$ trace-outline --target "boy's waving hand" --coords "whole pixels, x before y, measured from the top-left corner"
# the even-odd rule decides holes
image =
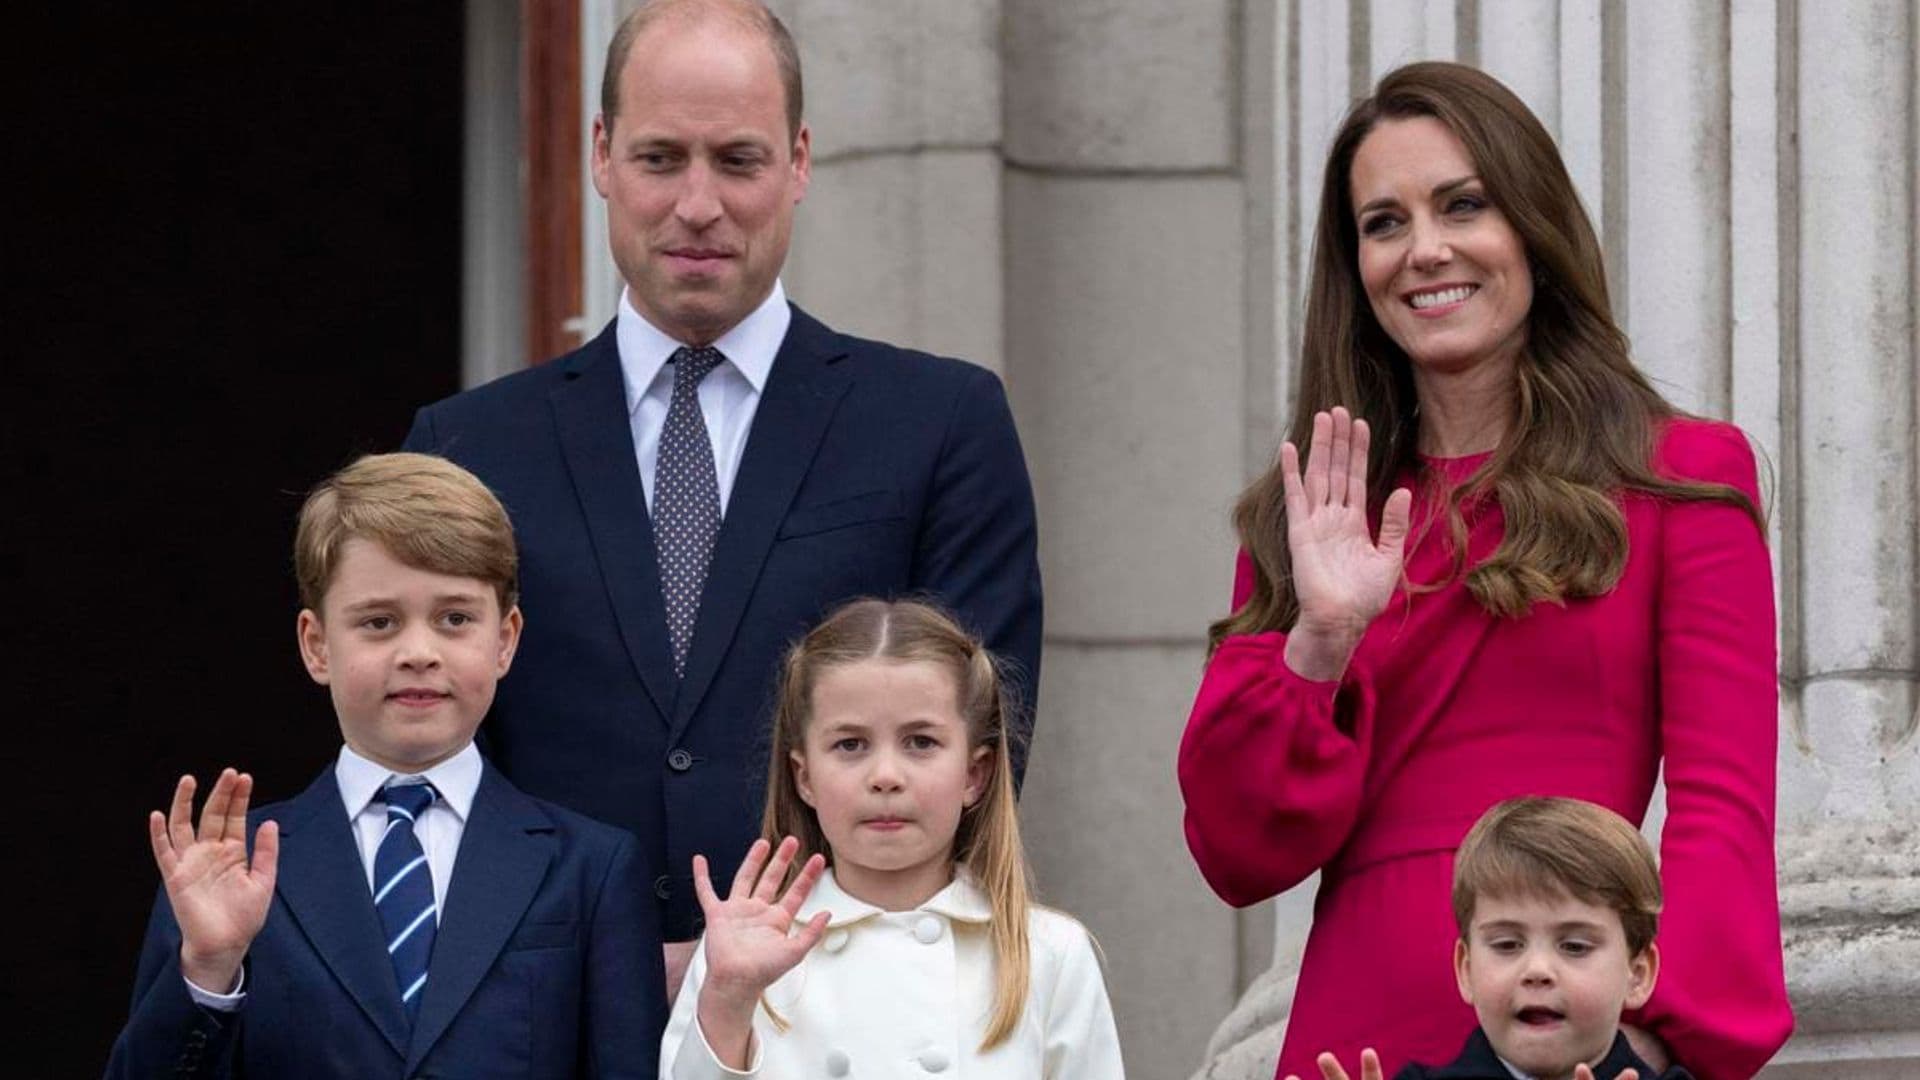
[[[190,816],[196,784],[191,774],[179,778],[169,814],[154,810],[149,817],[149,832],[155,858],[182,938],[180,961],[183,976],[194,985],[218,995],[233,990],[247,949],[264,924],[274,891],[278,851],[277,825],[269,820],[258,828],[252,860],[248,856],[246,837],[247,810],[253,781],[250,775],[229,768],[222,771],[203,807],[197,834]]]

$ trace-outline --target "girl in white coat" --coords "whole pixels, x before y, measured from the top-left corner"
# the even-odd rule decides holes
[[[714,1080],[731,1076],[993,1080],[1118,1080],[1123,1074],[1113,1017],[1090,937],[1072,917],[1031,903],[1013,793],[1003,686],[991,654],[940,611],[921,602],[861,600],[840,608],[790,651],[782,672],[763,834],[748,853],[724,900],[715,893],[703,857],[694,858],[695,887],[707,924],[664,1036],[661,1076],[673,1080]]]

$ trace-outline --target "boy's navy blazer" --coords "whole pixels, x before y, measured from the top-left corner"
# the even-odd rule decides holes
[[[1512,1080],[1512,1075],[1498,1058],[1483,1029],[1476,1027],[1459,1055],[1454,1061],[1442,1066],[1408,1065],[1395,1074],[1394,1080]],[[1629,1067],[1635,1069],[1640,1080],[1692,1080],[1691,1073],[1676,1064],[1665,1072],[1656,1072],[1633,1051],[1624,1033],[1616,1033],[1615,1039],[1607,1054],[1593,1070],[1595,1080],[1613,1080]]]
[[[203,1009],[188,996],[179,965],[180,936],[163,890],[156,902],[142,951],[129,1022],[113,1048],[108,1077],[399,1078],[408,1077],[647,1078],[657,1075],[658,1044],[666,1017],[661,954],[653,906],[637,900],[643,876],[632,837],[519,792],[488,765],[463,831],[418,1015],[410,1030],[361,858],[331,765],[301,796],[251,812],[249,826],[277,820],[282,836],[276,888],[267,920],[247,953],[243,1007],[232,1014]]]
[[[474,472],[503,500],[519,538],[525,633],[482,733],[489,756],[523,789],[634,832],[661,874],[652,884],[670,941],[699,933],[689,865],[695,852],[710,858],[716,880],[727,881],[759,831],[775,671],[786,648],[836,605],[853,597],[921,594],[938,599],[1017,669],[1023,686],[1035,686],[1041,636],[1041,602],[1032,493],[1004,390],[986,368],[837,334],[797,308],[763,389],[718,535],[682,680],[673,668],[652,531],[636,456],[613,323],[578,351],[420,409],[405,448],[446,456]]]

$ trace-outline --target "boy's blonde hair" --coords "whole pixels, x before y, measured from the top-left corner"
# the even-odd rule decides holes
[[[958,693],[958,712],[967,724],[969,748],[989,747],[991,774],[981,798],[961,815],[951,857],[968,868],[989,898],[992,914],[990,932],[995,960],[995,1003],[980,1049],[987,1050],[1009,1039],[1019,1024],[1027,1000],[1030,944],[1028,936],[1029,874],[1017,822],[1009,742],[1010,705],[1004,679],[992,654],[938,607],[920,601],[860,599],[840,607],[790,649],[781,668],[762,835],[775,844],[789,834],[801,841],[788,881],[812,853],[832,854],[815,812],[801,797],[790,755],[803,749],[815,685],[829,668],[870,659],[933,663],[952,674]]]
[[[493,587],[504,615],[517,601],[517,547],[506,511],[489,489],[468,471],[441,457],[412,453],[365,455],[313,487],[300,510],[294,548],[295,571],[302,605],[318,614],[348,539],[370,540],[407,566],[436,573],[476,579]]]
[[[1639,831],[1613,811],[1589,802],[1565,797],[1523,797],[1500,802],[1483,815],[1464,839],[1456,854],[1452,894],[1453,909],[1462,941],[1468,937],[1477,898],[1484,896],[1548,896],[1562,894],[1618,912],[1630,955],[1638,957],[1655,938],[1662,901],[1661,883],[1653,854]]]

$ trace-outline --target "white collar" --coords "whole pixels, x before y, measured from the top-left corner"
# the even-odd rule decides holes
[[[974,923],[986,923],[992,921],[991,901],[965,865],[956,864],[953,881],[913,910],[943,915],[953,920]],[[803,923],[821,910],[830,912],[828,927],[842,927],[873,917],[890,914],[883,909],[852,896],[839,886],[830,867],[815,886],[796,918],[796,922]]]
[[[768,296],[755,310],[712,343],[757,392],[762,391],[793,317],[781,283],[777,278]],[[623,372],[628,411],[631,416],[670,358],[683,344],[649,322],[632,304],[629,290],[623,290],[616,318],[616,344]]]
[[[335,777],[350,821],[359,815],[391,779],[409,780],[419,775],[432,783],[445,803],[464,824],[468,819],[483,772],[483,761],[476,747],[470,740],[465,747],[452,756],[419,774],[399,773],[371,761],[343,744],[335,766]]]

